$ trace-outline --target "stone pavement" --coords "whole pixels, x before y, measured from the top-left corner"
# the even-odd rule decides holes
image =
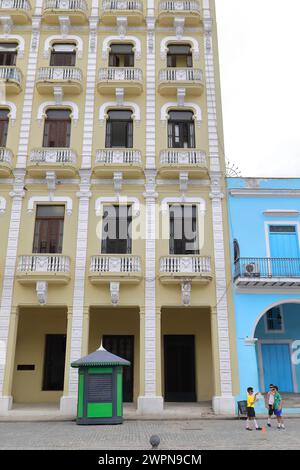
[[[225,420],[161,421],[125,421],[124,425],[106,426],[78,426],[74,421],[56,422],[0,422],[0,449],[43,449],[88,449],[105,450],[109,449],[130,450],[137,449],[150,450],[149,439],[151,435],[156,434],[161,438],[160,450],[195,450],[218,449],[266,449],[270,450],[287,449],[300,449],[300,419],[291,418],[286,420],[286,431],[277,431],[275,424],[264,433],[260,431],[247,432],[244,428],[245,420]],[[262,420],[260,424],[266,424]]]

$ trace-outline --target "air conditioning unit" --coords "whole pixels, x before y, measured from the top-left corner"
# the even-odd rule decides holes
[[[243,273],[245,277],[260,277],[260,271],[259,266],[258,264],[253,262],[254,263],[249,263],[244,265],[244,273]]]

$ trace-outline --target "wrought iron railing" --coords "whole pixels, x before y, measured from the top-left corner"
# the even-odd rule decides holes
[[[251,279],[260,278],[273,278],[277,277],[286,278],[300,278],[300,258],[240,258],[234,262],[234,278],[247,278]]]

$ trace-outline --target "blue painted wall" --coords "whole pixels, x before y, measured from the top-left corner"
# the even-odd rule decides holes
[[[250,292],[246,290],[239,292],[234,286],[234,301],[236,322],[238,359],[240,384],[240,392],[236,400],[245,399],[247,386],[253,386],[256,391],[261,390],[257,358],[257,347],[255,343],[247,342],[247,338],[277,339],[300,339],[300,289],[287,292],[276,289],[268,289],[267,293],[262,293],[257,289],[252,288]],[[283,196],[266,196],[262,197],[252,196],[245,197],[238,195],[232,196],[229,189],[253,188],[263,194],[265,189],[284,190],[300,189],[300,179],[259,179],[227,178],[229,220],[232,262],[232,274],[234,273],[233,266],[233,240],[238,239],[240,250],[240,257],[267,257],[267,248],[265,230],[265,222],[283,222],[292,224],[300,223],[300,216],[290,217],[268,216],[263,213],[269,209],[295,210],[300,211],[300,198]],[[264,332],[264,325],[260,318],[270,307],[282,303],[287,304],[299,301],[299,305],[285,305],[284,309],[286,333],[282,334],[269,335]],[[297,366],[297,375],[298,389],[300,393],[300,366]],[[263,402],[259,402],[257,408],[259,412],[264,410]]]

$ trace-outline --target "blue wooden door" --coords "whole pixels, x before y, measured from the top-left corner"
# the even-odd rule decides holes
[[[264,382],[265,390],[269,390],[269,386],[271,383],[278,386],[280,391],[285,392],[294,392],[290,350],[289,344],[262,344],[262,354],[264,378]]]
[[[299,242],[297,228],[295,225],[287,225],[283,226],[271,225],[269,228],[269,233],[270,255],[271,258],[277,258],[271,260],[271,275],[277,277],[300,277],[299,246]]]

